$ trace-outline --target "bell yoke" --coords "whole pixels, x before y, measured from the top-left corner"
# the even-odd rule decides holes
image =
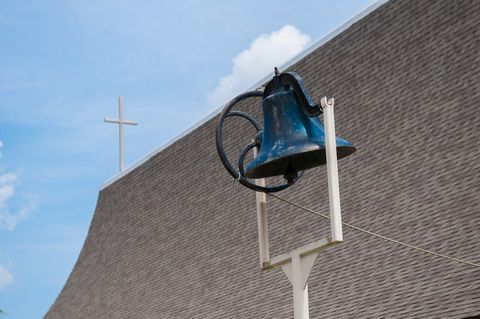
[[[230,173],[244,185],[258,191],[268,192],[281,190],[294,183],[299,177],[299,172],[318,166],[326,164],[325,129],[318,116],[322,111],[321,107],[314,103],[300,76],[294,72],[285,72],[280,74],[275,67],[275,76],[266,86],[263,93],[257,91],[245,93],[237,97],[225,106],[217,128],[217,149],[224,165]],[[240,156],[239,163],[239,173],[232,167],[225,155],[221,138],[222,128],[224,118],[232,116],[240,116],[250,121],[257,129],[257,136],[244,149]],[[257,122],[248,114],[237,111],[231,111],[233,105],[245,98],[254,96],[263,96],[263,105],[262,103],[264,121],[263,130],[259,130]],[[249,186],[254,185],[245,179],[256,179],[283,175],[287,182],[283,188],[260,189]],[[347,140],[337,137],[336,142],[337,158],[341,159],[355,152],[355,147]],[[259,148],[257,156],[244,168],[243,163],[247,152],[255,147]]]

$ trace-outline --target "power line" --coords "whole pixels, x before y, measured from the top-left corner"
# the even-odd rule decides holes
[[[353,225],[348,223],[342,222],[343,225],[350,228],[370,235],[399,245],[419,251],[428,254],[446,259],[471,266],[480,268],[480,264],[478,264],[460,259],[441,254],[409,244],[369,231]],[[270,193],[268,195],[277,199],[284,202],[308,212],[326,219],[330,219],[330,217],[315,211],[304,206]]]

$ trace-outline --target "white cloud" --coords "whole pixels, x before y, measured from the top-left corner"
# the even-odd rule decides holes
[[[17,179],[17,175],[12,173],[6,173],[8,174],[0,175],[0,210],[5,207],[5,206],[7,202],[14,194],[14,183]]]
[[[9,230],[13,230],[19,222],[26,219],[29,215],[35,208],[35,200],[33,197],[29,198],[26,198],[26,200],[21,207],[13,211],[9,207],[9,203],[15,194],[15,184],[18,178],[17,174],[16,174],[10,172],[0,175],[0,227]]]
[[[240,93],[273,71],[273,67],[281,65],[301,52],[311,44],[311,39],[309,35],[304,34],[295,27],[290,25],[286,25],[279,30],[268,34],[263,34],[258,37],[251,43],[249,48],[243,51],[232,60],[233,64],[232,73],[221,79],[219,84],[207,97],[209,107],[218,107],[224,104],[231,98]]]
[[[12,283],[14,278],[13,275],[5,266],[1,265],[0,266],[0,289],[1,289]]]

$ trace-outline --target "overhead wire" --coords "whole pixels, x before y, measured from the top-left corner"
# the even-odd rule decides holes
[[[431,251],[420,247],[399,241],[373,232],[348,223],[342,222],[343,225],[347,227],[367,234],[401,246],[405,247],[438,257],[446,259],[474,267],[480,268],[480,264],[475,263],[461,259],[449,256]],[[306,211],[317,216],[319,216],[326,219],[330,219],[330,216],[320,213],[302,205],[294,202],[290,200],[280,197],[271,193],[267,193],[267,195]]]

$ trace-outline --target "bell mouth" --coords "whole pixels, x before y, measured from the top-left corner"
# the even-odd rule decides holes
[[[269,177],[284,175],[288,169],[292,169],[296,171],[302,171],[322,165],[326,165],[326,150],[317,145],[314,149],[300,153],[293,154],[279,158],[276,158],[270,154],[262,154],[258,156],[249,164],[245,170],[245,177],[252,179],[264,178]],[[336,148],[337,152],[337,159],[341,159],[350,155],[356,151],[356,148],[352,146],[339,146]]]

